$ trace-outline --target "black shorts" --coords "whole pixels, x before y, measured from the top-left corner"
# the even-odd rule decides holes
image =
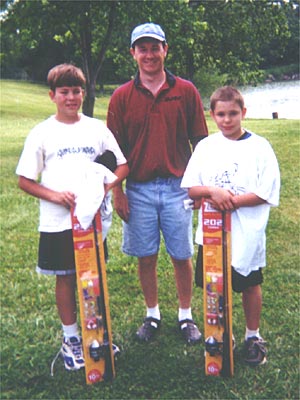
[[[239,293],[242,292],[249,287],[259,285],[263,283],[263,279],[262,268],[256,271],[251,272],[248,276],[244,276],[240,274],[232,267],[232,288],[234,291]],[[195,280],[196,286],[203,288],[203,246],[199,244],[198,251],[195,273]]]
[[[40,234],[37,271],[41,273],[53,275],[66,275],[75,273],[75,262],[72,229],[54,233],[42,232]]]

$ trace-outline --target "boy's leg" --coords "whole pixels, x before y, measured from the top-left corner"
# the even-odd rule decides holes
[[[246,363],[252,366],[260,365],[266,363],[266,353],[265,342],[261,337],[259,333],[259,327],[262,305],[262,294],[261,285],[257,285],[249,287],[243,291],[242,298],[246,322],[246,330],[244,346],[245,360]]]
[[[63,327],[64,333],[64,337],[61,350],[63,356],[66,370],[76,370],[84,367],[84,363],[81,339],[78,334],[76,306],[75,287],[76,289],[76,277],[75,273],[70,275],[56,275],[56,302],[58,311]]]
[[[266,362],[266,352],[265,343],[259,333],[259,328],[262,306],[262,292],[261,285],[263,282],[263,278],[262,269],[252,271],[247,277],[240,274],[232,267],[232,287],[235,292],[242,293],[242,300],[246,323],[246,329],[244,347],[244,358],[246,363],[252,366],[263,364]]]
[[[71,325],[75,323],[77,318],[76,307],[76,299],[75,295],[76,281],[76,274],[72,274],[68,275],[56,275],[56,302],[58,311],[61,321],[65,325]]]
[[[259,327],[262,305],[262,294],[261,285],[258,285],[249,287],[243,291],[242,298],[243,305],[245,316],[246,321],[246,325],[249,330],[255,330],[259,329]]]

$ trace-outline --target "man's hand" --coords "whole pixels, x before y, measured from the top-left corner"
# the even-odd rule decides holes
[[[123,221],[128,222],[129,218],[129,211],[128,200],[126,194],[125,194],[120,186],[118,186],[113,189],[114,196],[113,197],[114,203],[114,207],[116,211],[119,216]]]

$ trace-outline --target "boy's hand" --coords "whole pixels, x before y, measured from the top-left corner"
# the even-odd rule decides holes
[[[234,195],[228,190],[222,188],[216,187],[211,187],[210,190],[210,197],[206,199],[212,206],[214,208],[223,211],[231,211],[235,209],[236,208],[234,202]]]
[[[202,199],[200,198],[201,199],[194,200],[193,209],[194,210],[199,210],[200,208],[202,203]]]
[[[62,192],[56,192],[56,195],[53,197],[56,197],[53,201],[56,203],[61,205],[69,209],[75,206],[75,194],[72,192],[68,191],[64,191]]]
[[[27,178],[23,176],[19,176],[19,187],[27,193],[38,198],[46,200],[63,206],[69,209],[75,205],[75,194],[69,191],[65,191],[59,192],[45,187],[39,183],[32,179]]]

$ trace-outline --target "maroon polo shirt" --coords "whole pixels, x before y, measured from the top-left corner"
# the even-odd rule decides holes
[[[191,144],[200,140],[208,134],[203,107],[199,92],[191,82],[175,76],[166,70],[167,80],[156,96],[141,84],[139,76],[116,89],[111,98],[108,110],[107,121],[107,126],[114,134],[128,162],[130,170],[129,179],[142,182],[151,180],[157,177],[182,177],[191,154]]]

